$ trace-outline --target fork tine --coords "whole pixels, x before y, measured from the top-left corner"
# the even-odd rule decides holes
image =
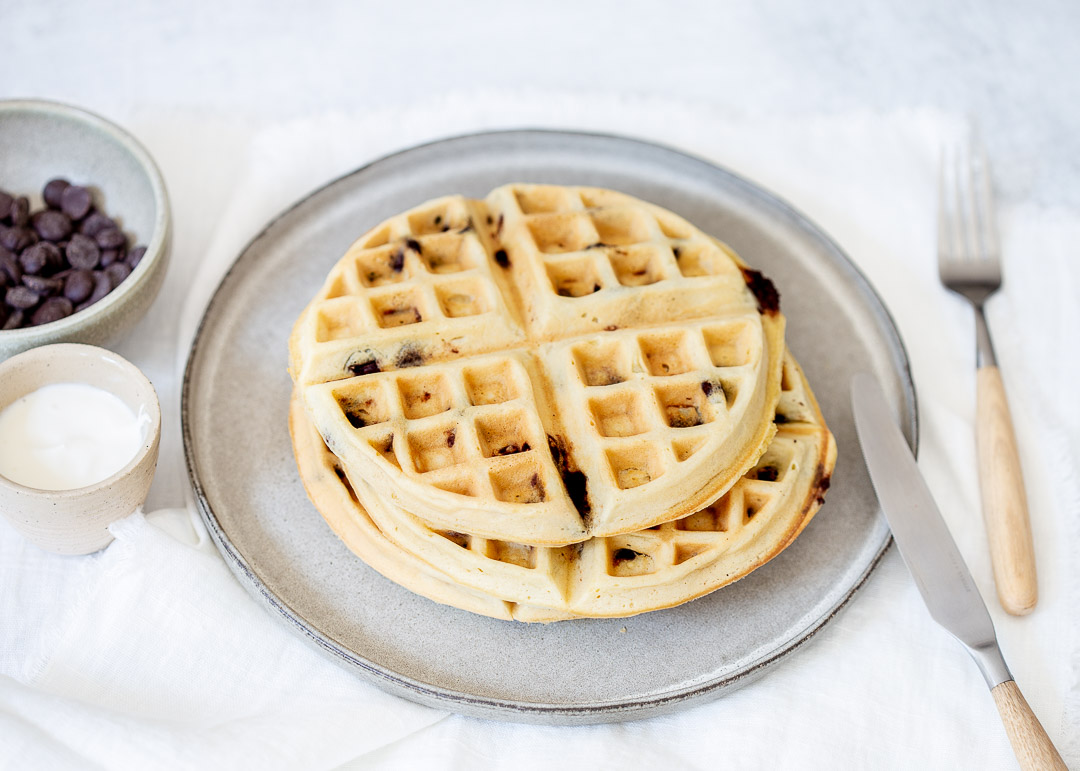
[[[978,171],[979,183],[975,190],[977,202],[979,219],[979,234],[981,249],[981,257],[996,263],[1000,263],[1000,252],[994,211],[991,170],[985,146],[976,139],[973,144],[975,149],[974,156],[975,165]]]
[[[940,169],[939,211],[939,254],[951,263],[963,262],[965,256],[965,249],[962,200],[958,180],[958,154],[956,145],[943,145]]]
[[[963,257],[967,261],[975,261],[980,259],[979,217],[976,200],[974,170],[971,158],[971,145],[967,141],[957,155],[957,193],[964,243]]]
[[[949,260],[955,265],[965,263],[970,257],[969,221],[963,182],[963,161],[961,145],[953,143],[948,145],[945,155],[945,210],[949,243],[947,252]]]

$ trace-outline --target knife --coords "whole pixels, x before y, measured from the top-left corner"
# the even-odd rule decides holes
[[[1015,683],[999,649],[993,624],[985,605],[918,468],[917,464],[875,377],[862,372],[852,377],[851,393],[856,429],[871,481],[900,552],[933,619],[965,646],[980,670],[992,694],[1019,764],[1024,769],[1067,769],[1061,757]]]

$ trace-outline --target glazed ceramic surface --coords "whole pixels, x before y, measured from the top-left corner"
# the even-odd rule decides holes
[[[96,205],[120,224],[132,247],[142,243],[148,250],[131,275],[99,302],[62,320],[35,327],[0,332],[0,360],[38,345],[61,342],[77,342],[101,345],[118,338],[142,317],[158,293],[166,272],[171,242],[171,222],[169,202],[161,174],[145,149],[129,134],[97,115],[67,105],[37,100],[0,101],[0,187],[13,195],[29,196],[32,210],[42,208],[41,191],[47,181],[58,176],[90,187]]]
[[[133,458],[120,470],[97,484],[69,490],[43,490],[27,487],[0,476],[0,512],[23,536],[43,549],[62,554],[87,554],[102,548],[114,539],[107,528],[113,522],[131,513],[146,500],[157,465],[161,424],[160,408],[154,388],[140,370],[117,354],[98,347],[78,344],[58,344],[38,347],[0,362],[0,410],[22,397],[46,385],[73,382],[88,384],[112,393],[137,415],[145,414],[148,420],[142,444]]]
[[[901,340],[875,293],[833,242],[792,208],[746,180],[698,159],[655,145],[611,136],[541,131],[521,131],[472,135],[429,144],[389,156],[325,186],[278,217],[244,250],[214,296],[191,353],[184,382],[183,417],[185,452],[199,507],[216,543],[239,580],[280,621],[344,666],[389,691],[431,706],[489,718],[560,724],[624,720],[659,714],[721,694],[755,679],[806,642],[849,601],[891,543],[855,440],[848,398],[849,376],[862,369],[878,376],[902,418],[903,428],[913,445],[917,434],[914,393]],[[291,385],[286,369],[288,336],[294,320],[354,238],[386,217],[437,196],[456,192],[478,198],[497,185],[514,181],[610,187],[662,205],[729,243],[747,262],[776,281],[788,321],[787,342],[805,370],[839,445],[839,457],[826,504],[799,539],[781,555],[743,580],[684,606],[625,619],[567,621],[544,626],[494,620],[433,603],[393,584],[366,566],[340,543],[305,496],[292,455],[286,419]]]

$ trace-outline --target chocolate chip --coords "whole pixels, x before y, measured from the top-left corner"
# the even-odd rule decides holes
[[[50,273],[55,271],[61,267],[63,261],[59,248],[54,244],[47,242],[39,242],[23,250],[18,259],[24,272],[33,274]]]
[[[126,239],[122,232],[116,228],[101,230],[94,237],[97,244],[101,249],[118,249],[126,244]]]
[[[619,548],[613,554],[613,559],[616,564],[628,561],[632,561],[642,554],[640,553],[628,548]]]
[[[776,466],[768,465],[756,469],[753,473],[753,478],[764,481],[776,481],[779,475],[779,471]]]
[[[129,267],[133,270],[138,266],[146,252],[146,246],[138,246],[128,254],[125,261]]]
[[[404,264],[404,250],[398,249],[392,253],[389,265],[390,269],[394,272],[397,273],[402,271]]]
[[[709,401],[717,401],[726,397],[723,385],[717,382],[707,381],[703,381],[700,385],[702,391]]]
[[[469,548],[470,536],[466,534],[454,531],[444,531],[440,534],[453,543],[462,548]]]
[[[28,309],[33,307],[39,303],[41,298],[36,292],[25,286],[16,286],[8,289],[5,294],[5,302],[13,308],[20,309]]]
[[[86,300],[91,294],[95,285],[94,277],[90,270],[81,269],[71,271],[66,277],[64,281],[63,293],[68,299],[77,304]]]
[[[10,209],[10,219],[12,224],[17,227],[24,227],[28,224],[29,218],[29,200],[25,196],[21,196],[13,200]]]
[[[511,443],[499,448],[494,451],[494,455],[501,456],[520,453],[529,451],[531,448],[528,442],[522,442],[521,444]]]
[[[92,199],[89,191],[85,187],[71,185],[63,190],[61,197],[61,211],[73,220],[80,220],[89,213],[92,205]]]
[[[101,256],[101,251],[94,239],[81,233],[72,234],[65,251],[69,264],[75,268],[90,270],[98,266]]]
[[[780,296],[771,280],[764,276],[761,272],[747,268],[740,268],[746,284],[756,299],[758,311],[762,314],[773,315],[779,313],[780,303]]]
[[[446,432],[446,443],[449,448],[453,448],[455,444],[456,440],[456,433],[453,429]]]
[[[359,413],[351,410],[346,410],[344,413],[351,426],[355,428],[361,428],[368,425],[365,415]]]
[[[34,275],[28,273],[23,276],[23,285],[29,288],[38,294],[44,297],[50,296],[59,293],[62,289],[64,285],[63,279],[58,279],[54,277],[45,277]]]
[[[16,246],[16,251],[20,251],[33,245],[39,242],[40,238],[36,232],[30,227],[16,228],[19,234]]]
[[[382,371],[374,358],[356,362],[349,361],[346,365],[346,369],[352,376],[358,376],[376,373]]]
[[[22,326],[25,318],[25,311],[21,309],[13,309],[4,322],[2,328],[4,330],[16,329]]]
[[[495,252],[494,257],[497,264],[503,268],[507,268],[510,266],[510,262],[507,253],[504,249],[500,249]]]
[[[398,325],[414,323],[418,323],[422,321],[422,316],[417,308],[410,306],[408,307],[392,307],[384,308],[381,312],[381,316],[387,319],[387,323]]]
[[[122,262],[118,262],[109,266],[104,270],[112,283],[112,288],[115,289],[131,272],[127,265]]]
[[[75,307],[75,311],[80,311],[102,299],[112,290],[113,286],[109,277],[104,271],[93,271],[93,275],[95,283],[94,288],[89,298]]]
[[[71,301],[63,297],[52,297],[44,301],[41,306],[34,312],[31,318],[31,325],[35,326],[48,323],[59,320],[71,315],[74,311]]]
[[[43,190],[43,198],[48,207],[55,209],[61,209],[62,194],[71,184],[66,180],[61,178],[57,178],[47,182]]]
[[[418,366],[423,363],[423,355],[414,347],[407,346],[402,348],[397,357],[395,362],[398,368],[404,368]]]
[[[418,254],[422,255],[422,248],[420,243],[416,240],[412,238],[408,238],[405,242],[406,248],[416,252]]]
[[[44,210],[34,214],[32,221],[34,229],[42,239],[57,242],[65,239],[72,233],[72,223],[68,216],[63,212],[52,210]]]
[[[0,270],[8,279],[11,284],[17,284],[21,282],[22,274],[22,268],[14,254],[1,246],[0,248]]]
[[[18,253],[27,247],[37,242],[38,238],[37,234],[29,228],[13,226],[9,227],[3,225],[0,229],[0,245],[13,252]]]
[[[572,503],[584,519],[588,519],[591,513],[591,502],[589,496],[587,484],[587,478],[583,472],[577,469],[569,452],[568,443],[561,437],[548,434],[547,438],[550,453],[562,479],[563,485]]]
[[[47,256],[46,273],[53,274],[68,267],[64,257],[64,247],[48,242],[41,242],[37,246],[43,249]]]
[[[80,223],[79,232],[92,238],[102,231],[108,229],[117,229],[116,223],[110,218],[99,212],[93,212]]]
[[[831,484],[831,475],[825,473],[822,465],[818,464],[816,475],[818,479],[817,489],[818,491],[816,499],[818,505],[824,504],[824,497]]]
[[[108,267],[115,263],[120,262],[123,258],[123,254],[122,250],[116,249],[106,249],[101,251],[100,264],[102,268]]]

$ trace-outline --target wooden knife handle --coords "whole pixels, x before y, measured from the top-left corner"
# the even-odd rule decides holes
[[[1022,615],[1032,612],[1037,602],[1038,594],[1033,543],[1022,474],[1011,417],[1000,372],[996,366],[983,366],[977,370],[977,400],[976,437],[982,502],[996,587],[1001,605],[1009,614]]]
[[[1020,766],[1024,771],[1048,770],[1059,771],[1069,771],[1061,757],[1014,681],[1009,680],[1001,683],[992,689],[992,693],[1011,744]]]

